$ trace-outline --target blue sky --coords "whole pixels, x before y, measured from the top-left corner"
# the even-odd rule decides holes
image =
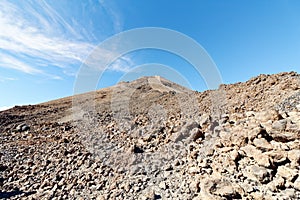
[[[300,1],[285,0],[229,1],[221,0],[161,1],[115,0],[85,1],[66,0],[30,1],[11,1],[1,0],[0,5],[0,109],[16,105],[33,104],[72,95],[77,73],[81,65],[98,44],[117,33],[135,28],[150,27],[161,27],[170,29],[183,33],[197,41],[208,53],[214,61],[220,72],[224,83],[230,83],[245,81],[254,76],[264,73],[270,74],[286,71],[300,71]],[[207,89],[205,83],[188,62],[171,53],[155,49],[143,49],[126,55],[114,62],[105,72],[97,88],[111,86],[123,78],[131,79],[144,75],[161,75],[174,81],[179,80],[171,76],[169,78],[166,69],[173,70],[187,81],[189,86],[193,89],[201,91]],[[141,72],[137,73],[138,66],[148,67]],[[148,63],[159,63],[150,70]],[[159,66],[169,66],[163,70],[159,70]]]

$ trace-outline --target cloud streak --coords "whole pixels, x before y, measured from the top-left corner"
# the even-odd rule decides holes
[[[87,37],[77,32],[77,28],[83,29],[80,27],[76,27],[72,26],[65,20],[47,3],[43,1],[35,1],[37,2],[26,1],[18,2],[18,5],[4,0],[0,2],[0,67],[17,70],[28,74],[53,76],[52,77],[57,79],[58,75],[51,75],[51,71],[48,67],[56,67],[60,68],[62,72],[68,71],[68,74],[74,74],[69,68],[72,66],[79,66],[96,46],[96,45],[88,41]],[[117,63],[110,69],[118,71],[124,71],[128,70],[128,66],[120,66],[120,64],[125,65],[131,62],[129,57],[124,59],[127,62]],[[115,29],[121,30],[121,25],[116,14],[109,8],[109,13],[113,13],[113,18],[116,19]],[[84,32],[87,33],[86,29]]]
[[[0,82],[10,81],[14,81],[19,80],[17,78],[7,77],[0,76]]]

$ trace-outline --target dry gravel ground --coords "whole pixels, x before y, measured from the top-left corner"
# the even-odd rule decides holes
[[[160,77],[145,77],[129,83],[124,82],[112,87],[89,93],[61,99],[37,105],[18,106],[0,113],[0,198],[19,199],[181,199],[300,199],[300,76],[294,72],[271,75],[261,75],[243,83],[222,85],[218,91],[193,92]]]

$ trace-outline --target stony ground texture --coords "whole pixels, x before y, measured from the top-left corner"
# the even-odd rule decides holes
[[[227,85],[222,85],[218,91],[194,92],[159,77],[145,77],[129,83],[123,82],[113,87],[82,95],[57,100],[37,105],[15,107],[0,113],[0,198],[21,199],[186,199],[300,199],[300,76],[295,72],[270,75],[261,75],[246,82]]]

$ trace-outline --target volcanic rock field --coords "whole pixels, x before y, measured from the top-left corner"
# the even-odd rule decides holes
[[[158,76],[144,77],[131,82],[121,82],[114,86],[87,93],[64,98],[36,105],[19,106],[0,112],[0,199],[95,199],[99,200],[114,199],[118,200],[131,199],[147,200],[158,199],[205,199],[209,200],[242,199],[300,199],[300,75],[293,71],[270,75],[260,75],[245,82],[223,85],[217,90],[198,92],[190,90]]]

